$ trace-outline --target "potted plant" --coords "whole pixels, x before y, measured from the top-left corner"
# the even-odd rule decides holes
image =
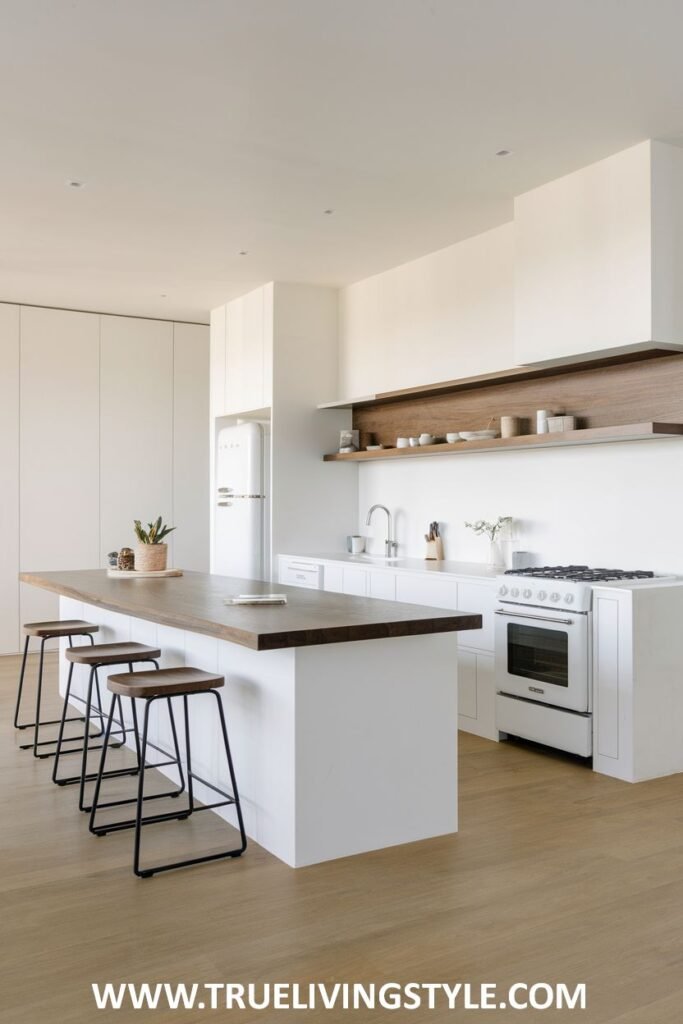
[[[155,522],[147,524],[146,531],[139,520],[133,521],[138,543],[135,548],[135,571],[162,571],[166,569],[168,552],[167,544],[163,542],[164,538],[176,528],[163,525],[161,515]]]
[[[489,564],[492,568],[503,567],[504,561],[498,539],[502,530],[512,522],[512,517],[508,516],[500,516],[496,521],[492,522],[481,520],[473,522],[465,522],[466,527],[472,529],[476,535],[480,535],[484,534],[488,536],[490,544],[489,559]]]

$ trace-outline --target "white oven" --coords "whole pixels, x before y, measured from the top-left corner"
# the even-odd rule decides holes
[[[501,606],[495,610],[495,667],[497,692],[556,707],[584,713],[591,711],[590,662],[590,617],[589,613],[501,602]]]

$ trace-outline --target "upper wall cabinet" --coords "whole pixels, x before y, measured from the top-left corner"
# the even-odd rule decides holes
[[[266,285],[211,312],[211,374],[212,416],[236,414],[270,406],[272,398],[272,285]]]
[[[515,200],[515,358],[518,363],[535,363],[655,344],[683,349],[683,300],[674,283],[681,278],[683,228],[683,149],[648,141],[524,194]]]

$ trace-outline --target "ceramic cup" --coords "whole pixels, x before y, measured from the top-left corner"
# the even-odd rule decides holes
[[[501,438],[509,438],[519,436],[519,419],[515,416],[501,416],[500,422],[501,424]]]
[[[460,438],[459,432],[450,432],[446,434],[446,439],[448,443],[456,443]]]
[[[347,551],[351,554],[359,554],[365,551],[365,538],[359,535],[350,535],[346,537],[347,543]]]
[[[397,437],[397,448],[405,448],[409,446],[409,439],[406,437]]]
[[[432,435],[428,433],[422,433],[419,438],[419,445],[429,445],[433,443],[434,439]]]
[[[410,436],[409,441],[411,447],[415,447],[419,445],[420,441],[419,437],[411,437]]]

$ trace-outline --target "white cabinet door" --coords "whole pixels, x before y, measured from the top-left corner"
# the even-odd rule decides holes
[[[323,587],[326,591],[339,593],[343,593],[343,568],[341,564],[331,564],[329,563],[324,565],[323,574]]]
[[[206,326],[180,323],[173,325],[173,524],[177,529],[169,536],[169,554],[177,567],[204,572],[209,572],[209,456],[206,432],[206,422],[209,404],[209,340]]]
[[[498,734],[495,721],[495,679],[493,655],[460,649],[458,657],[459,729],[466,731],[487,739],[498,740]]]
[[[101,556],[104,566],[106,552],[136,543],[132,524],[135,518],[147,522],[161,515],[172,525],[173,498],[172,477],[173,397],[173,325],[167,322],[109,316],[101,316]]]
[[[3,539],[0,550],[0,655],[15,653],[19,648],[19,585],[18,581],[19,561],[19,368],[20,360],[19,329],[20,311],[17,305],[0,304],[0,535]]]
[[[368,574],[367,570],[345,566],[343,567],[343,583],[342,592],[345,594],[366,597],[368,590]]]
[[[225,411],[229,413],[244,411],[248,408],[243,391],[244,365],[244,307],[241,299],[230,301],[226,306],[226,350],[225,373]]]
[[[459,717],[476,721],[477,717],[477,655],[473,652],[461,650],[458,653],[458,709]]]
[[[210,321],[210,413],[211,422],[225,413],[226,407],[226,306],[211,310]]]
[[[496,588],[494,584],[464,582],[458,580],[458,611],[482,614],[483,624],[482,629],[464,631],[460,637],[462,645],[480,650],[494,652],[494,611],[496,604]]]
[[[23,571],[97,568],[99,563],[99,400],[100,378],[99,353],[99,316],[94,314],[24,306],[21,317],[21,396],[20,437],[21,513],[20,566]],[[22,584],[20,617],[25,621],[58,618],[58,596]],[[139,442],[134,456],[139,459]]]
[[[398,574],[396,581],[396,597],[398,601],[451,609],[456,609],[458,605],[458,586],[456,580],[414,575],[404,575]]]
[[[261,408],[268,404],[264,399],[265,369],[264,357],[266,345],[265,304],[264,289],[260,288],[226,305],[226,376],[225,380],[226,408],[227,413],[237,413]]]
[[[370,571],[369,578],[368,596],[378,599],[391,600],[396,600],[396,576],[394,573],[382,571]]]

